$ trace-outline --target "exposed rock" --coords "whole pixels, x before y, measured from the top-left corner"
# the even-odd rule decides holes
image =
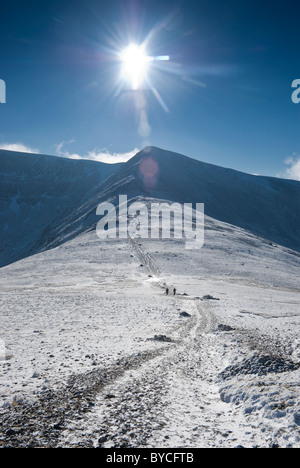
[[[180,313],[180,317],[187,317],[187,318],[192,316],[188,313],[183,311],[183,312]]]
[[[149,338],[148,341],[152,341],[167,342],[172,342],[172,339],[168,337],[165,335],[154,335],[154,337],[153,338]]]
[[[219,301],[221,299],[217,298],[216,298],[210,295],[206,295],[202,297],[202,300],[215,300]]]
[[[253,355],[250,359],[246,359],[235,365],[229,366],[225,370],[221,372],[220,377],[227,380],[237,375],[242,374],[246,375],[249,374],[262,375],[266,375],[270,373],[281,373],[285,372],[294,371],[300,368],[300,363],[295,363],[291,360],[285,359],[279,357],[259,355]]]
[[[225,332],[229,331],[233,331],[235,329],[231,327],[232,326],[221,324],[219,324],[218,327],[218,331],[225,331]]]

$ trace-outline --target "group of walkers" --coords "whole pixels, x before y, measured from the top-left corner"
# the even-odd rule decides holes
[[[175,297],[176,293],[176,288],[173,288],[173,294]],[[169,288],[166,288],[166,295],[169,295]]]

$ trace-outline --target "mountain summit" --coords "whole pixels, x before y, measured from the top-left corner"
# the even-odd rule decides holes
[[[94,229],[99,219],[96,215],[97,204],[107,201],[117,204],[119,195],[127,195],[129,201],[138,198],[156,199],[182,203],[204,203],[206,216],[247,230],[270,241],[300,252],[300,182],[270,177],[252,175],[198,161],[183,155],[153,147],[146,147],[126,163],[113,166],[89,161],[75,161],[47,156],[33,155],[29,158],[21,154],[0,151],[1,203],[1,214],[2,224],[0,262],[1,266],[24,257],[56,246],[84,231]]]

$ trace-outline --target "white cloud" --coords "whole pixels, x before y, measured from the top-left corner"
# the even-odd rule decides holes
[[[126,162],[138,153],[139,149],[136,148],[131,151],[123,153],[114,152],[110,152],[106,149],[95,149],[83,155],[80,155],[76,153],[72,153],[64,149],[64,145],[72,143],[76,140],[70,140],[68,141],[63,141],[56,146],[56,152],[58,156],[64,157],[72,159],[84,159],[111,164]]]
[[[21,143],[0,143],[0,149],[5,150],[13,151],[18,152],[30,153],[39,154],[40,152],[38,149],[29,147]]]
[[[286,170],[285,173],[285,177],[296,180],[300,181],[300,155],[296,153],[293,153],[292,155],[285,160],[285,164],[289,166]]]

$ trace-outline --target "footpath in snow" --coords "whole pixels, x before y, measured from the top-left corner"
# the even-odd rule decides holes
[[[237,251],[230,238],[218,244],[217,237],[213,237],[214,251],[208,238],[207,246],[198,259],[185,252],[179,242],[165,241],[162,249],[158,241],[110,241],[100,244],[93,232],[80,236],[58,248],[24,260],[0,270],[1,288],[1,338],[5,343],[6,354],[0,365],[0,447],[115,447],[300,447],[300,406],[299,395],[300,373],[299,311],[300,299],[294,276],[299,260],[287,251],[270,251],[271,246],[259,245],[249,253],[242,249],[232,258],[231,249]],[[177,288],[176,296],[164,294],[166,286]],[[218,245],[223,247],[222,263],[218,262]],[[247,235],[239,232],[241,245],[246,245]],[[267,282],[264,269],[273,267]],[[283,265],[289,265],[289,271],[281,275]]]

